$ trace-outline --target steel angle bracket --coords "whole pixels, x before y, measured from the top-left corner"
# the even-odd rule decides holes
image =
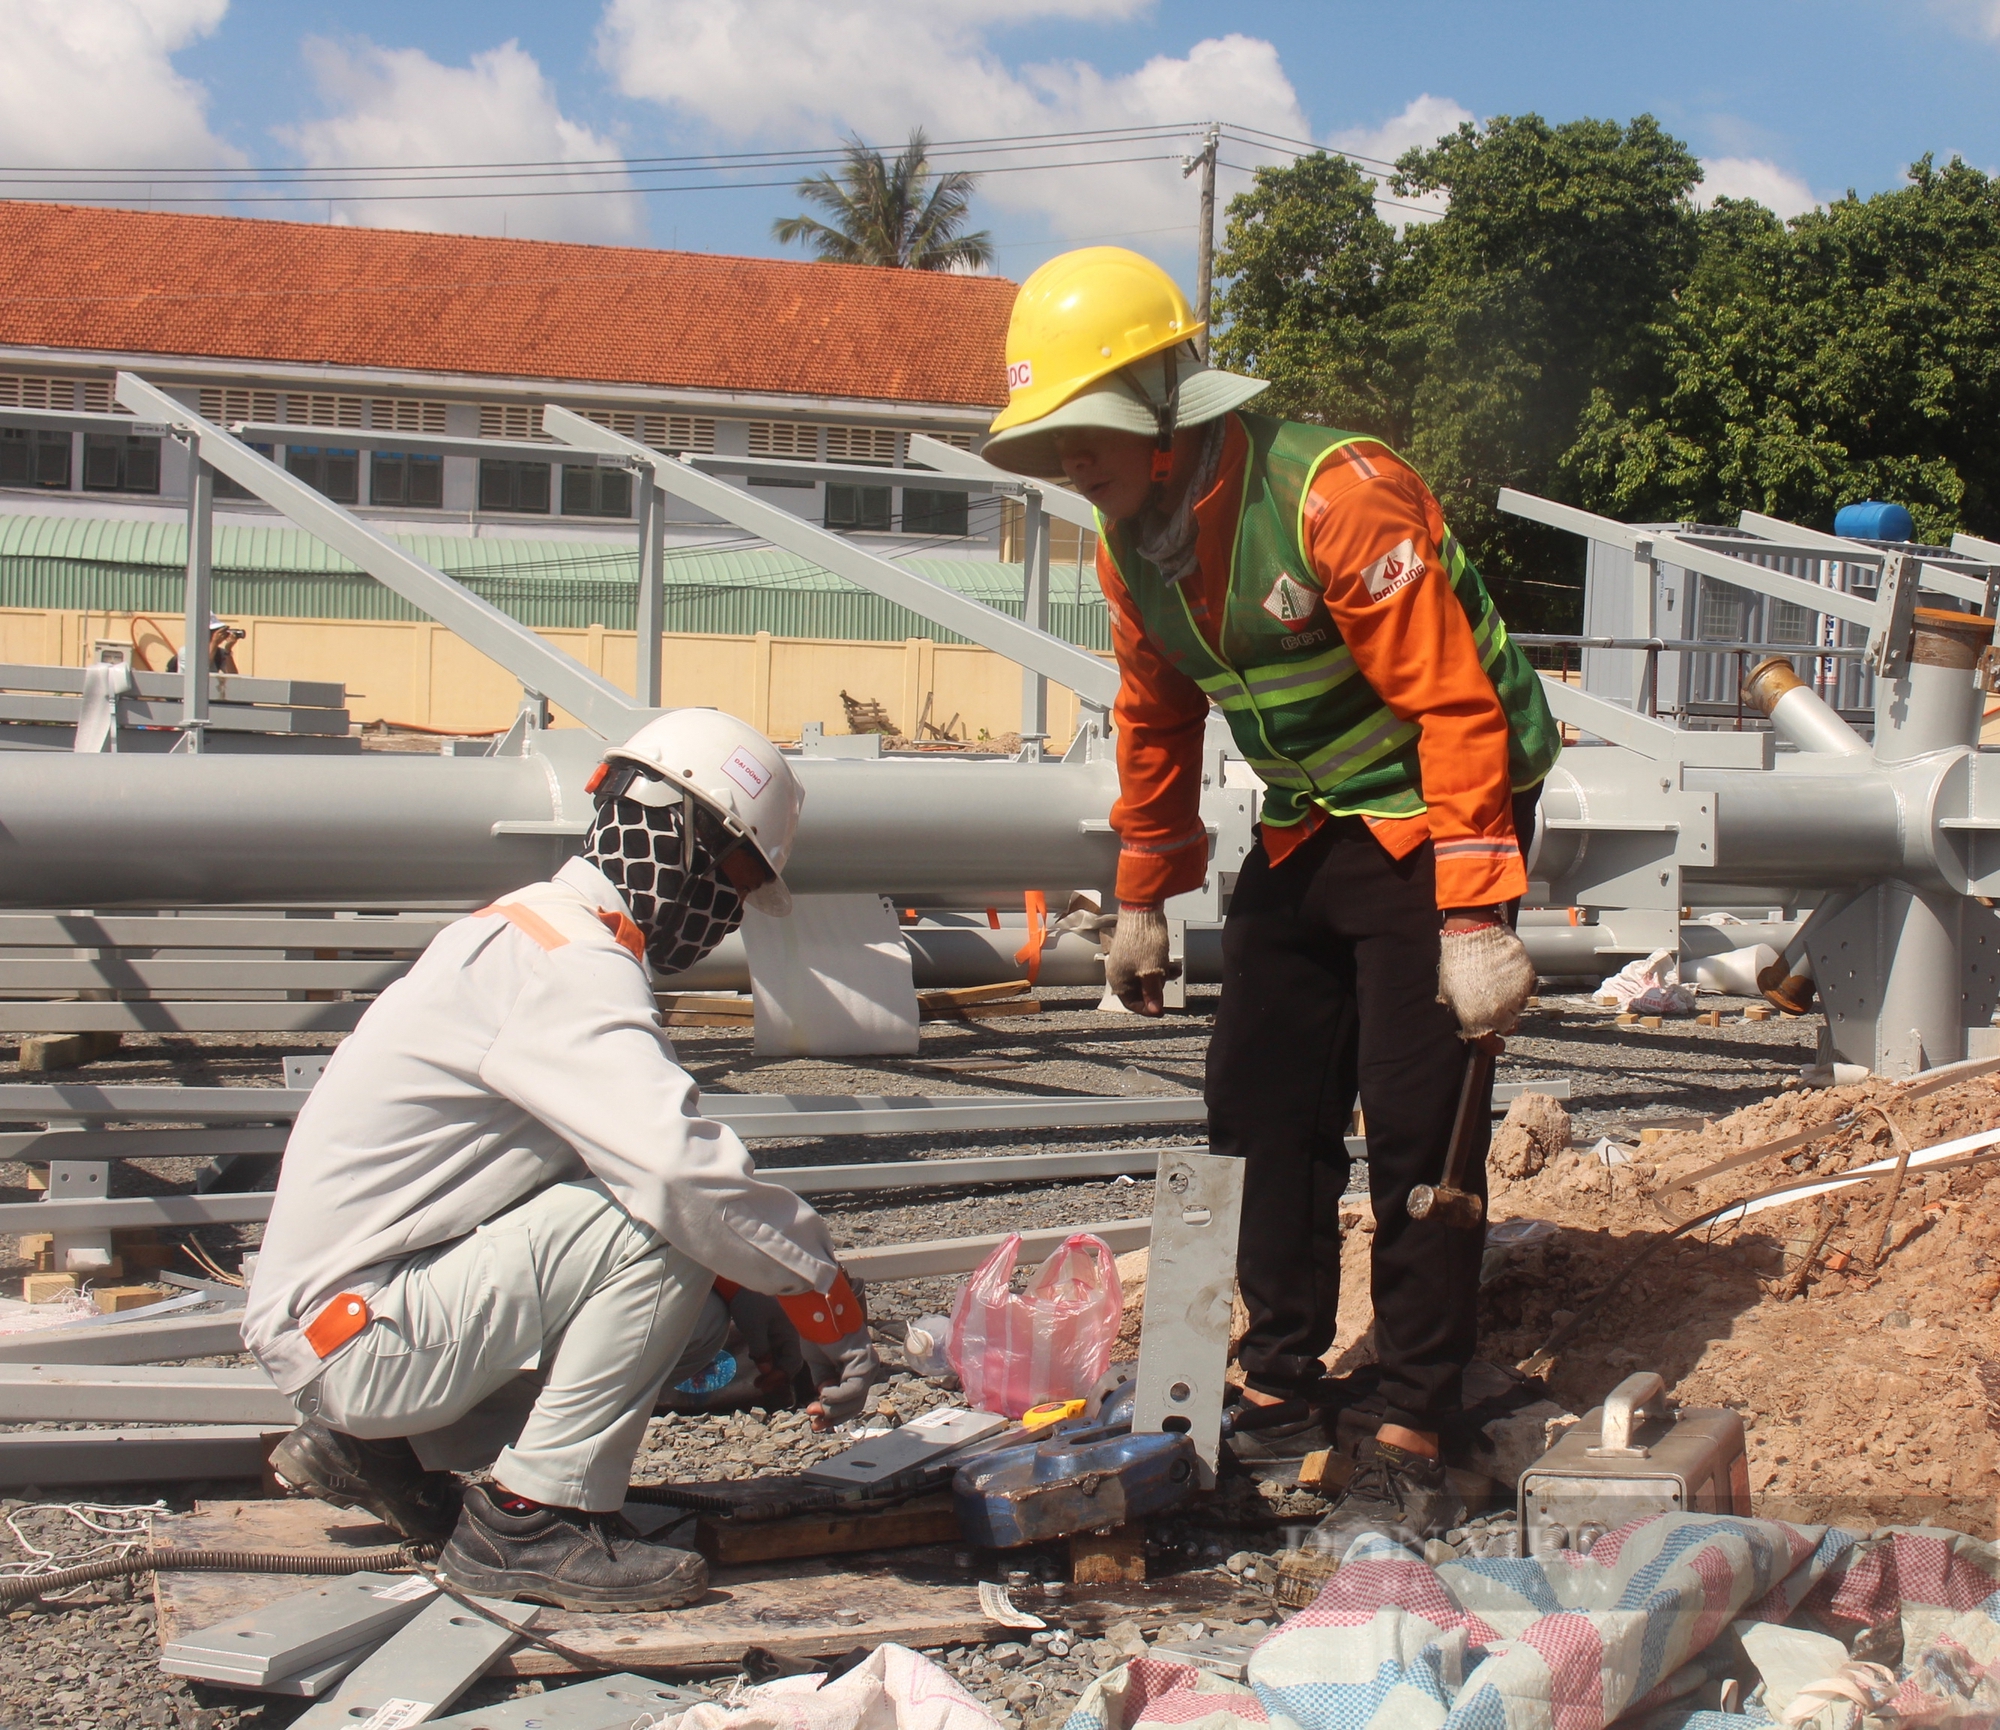
[[[200,460],[277,508],[294,523],[320,539],[533,690],[542,693],[604,739],[624,740],[656,711],[636,705],[627,694],[443,572],[418,559],[337,504],[143,378],[121,370],[115,381],[119,403],[200,441]]]
[[[519,1639],[515,1629],[533,1623],[535,1606],[482,1597],[472,1600],[503,1621],[490,1620],[440,1593],[387,1641],[362,1660],[332,1694],[292,1721],[292,1730],[357,1730],[362,1723],[388,1722],[400,1727],[428,1721],[448,1705]]]
[[[1914,633],[1914,617],[1919,591],[1919,569],[1917,561],[1901,554],[1892,554],[1885,560],[1876,601],[1877,617],[1871,626],[1866,665],[1879,678],[1896,679],[1908,668]]]
[[[1202,1488],[1214,1487],[1242,1206],[1244,1165],[1241,1159],[1177,1149],[1161,1151],[1148,1265],[1133,1432],[1186,1434],[1197,1452]]]
[[[1113,663],[903,567],[869,553],[833,533],[677,459],[666,456],[569,411],[550,404],[544,411],[544,430],[570,446],[627,455],[650,465],[655,485],[821,567],[949,629],[1073,691],[1083,703],[1107,710],[1116,696],[1120,678]]]
[[[441,1719],[426,1720],[430,1730],[635,1730],[635,1726],[662,1724],[696,1705],[713,1703],[710,1697],[696,1690],[621,1673]]]
[[[189,1632],[164,1646],[161,1659],[182,1674],[209,1675],[254,1686],[295,1675],[340,1654],[388,1636],[419,1613],[438,1590],[420,1575],[400,1576],[361,1572],[326,1582],[205,1629]]]

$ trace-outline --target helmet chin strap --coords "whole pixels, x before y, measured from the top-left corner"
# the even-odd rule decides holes
[[[1153,491],[1148,503],[1157,509],[1161,506],[1163,490],[1170,479],[1177,414],[1178,378],[1178,359],[1176,350],[1170,349],[1163,353],[1164,383],[1162,399],[1156,403],[1149,403],[1155,414],[1157,432],[1156,445],[1151,458],[1150,479]],[[1134,377],[1135,388],[1144,396],[1144,389]]]

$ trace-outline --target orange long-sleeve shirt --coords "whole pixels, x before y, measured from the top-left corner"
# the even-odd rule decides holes
[[[1427,812],[1405,819],[1367,819],[1378,841],[1398,859],[1430,839],[1436,852],[1436,891],[1439,907],[1479,907],[1523,895],[1527,877],[1512,823],[1508,724],[1444,565],[1442,509],[1419,476],[1387,448],[1372,441],[1343,448],[1319,471],[1306,501],[1308,551],[1329,611],[1361,674],[1395,715],[1419,727],[1418,755]],[[1209,707],[1206,695],[1149,636],[1102,542],[1097,570],[1109,607],[1121,685],[1114,709],[1121,790],[1110,819],[1122,842],[1116,887],[1122,904],[1150,905],[1199,886],[1206,873],[1206,837],[1199,811],[1202,740]],[[1216,485],[1194,505],[1200,570],[1184,582],[1190,610],[1210,646],[1219,646],[1248,447],[1241,423],[1230,417]],[[1264,847],[1275,865],[1315,831],[1322,817],[1285,828],[1263,828]]]

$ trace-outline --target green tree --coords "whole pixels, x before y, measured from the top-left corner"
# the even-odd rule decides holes
[[[969,269],[990,266],[994,252],[989,231],[963,232],[977,178],[962,172],[933,173],[927,160],[928,140],[922,128],[912,130],[906,148],[892,163],[851,136],[839,178],[822,172],[799,181],[797,195],[829,214],[830,223],[803,214],[775,220],[772,233],[780,243],[809,245],[824,261],[930,270]]]
[[[1274,380],[1273,406],[1286,413],[1380,435],[1402,450],[1429,480],[1452,522],[1518,625],[1575,622],[1581,557],[1575,542],[1496,512],[1499,487],[1560,494],[1568,483],[1562,465],[1584,410],[1601,390],[1620,402],[1654,383],[1662,343],[1644,340],[1696,260],[1695,159],[1646,115],[1626,126],[1592,119],[1553,126],[1532,115],[1466,127],[1402,158],[1391,186],[1401,196],[1446,193],[1446,214],[1397,234],[1375,213],[1372,185],[1348,163],[1319,155],[1259,173],[1251,191],[1234,200],[1218,272],[1227,277],[1217,355]]]
[[[1398,447],[1408,439],[1411,383],[1390,357],[1390,330],[1398,307],[1393,276],[1401,249],[1396,230],[1375,212],[1373,182],[1345,158],[1316,153],[1286,167],[1258,169],[1252,189],[1232,200],[1217,273],[1227,279],[1216,299],[1216,332],[1211,349],[1218,364],[1273,381],[1267,412],[1373,434]]]
[[[1692,191],[1701,177],[1697,160],[1648,115],[1629,123],[1582,119],[1556,126],[1530,114],[1469,126],[1401,159],[1391,187],[1401,196],[1444,192],[1450,201],[1442,219],[1407,230],[1404,273],[1412,303],[1394,338],[1400,363],[1415,376],[1407,456],[1431,483],[1453,525],[1520,626],[1580,618],[1578,603],[1543,584],[1581,584],[1579,542],[1496,510],[1500,487],[1562,497],[1568,492],[1561,465],[1585,408],[1600,390],[1620,400],[1654,383],[1661,345],[1644,339],[1698,256]]]
[[[1907,186],[1860,200],[1854,194],[1784,225],[1756,206],[1721,203],[1703,216],[1701,258],[1678,300],[1649,335],[1666,357],[1653,390],[1593,395],[1564,466],[1575,494],[1611,515],[1730,522],[1745,507],[1826,527],[1839,504],[1868,496],[1895,499],[1911,508],[1920,537],[1944,542],[1957,527],[1988,535],[2000,529],[2000,184],[1956,159],[1940,171],[1927,156],[1910,169]]]

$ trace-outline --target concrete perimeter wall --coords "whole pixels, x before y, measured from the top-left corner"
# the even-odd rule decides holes
[[[972,741],[1019,731],[1022,675],[1017,665],[983,648],[914,638],[890,642],[777,637],[763,631],[742,635],[670,633],[663,637],[663,703],[712,707],[736,714],[776,739],[797,739],[805,723],[822,721],[830,734],[848,731],[840,693],[879,702],[905,736],[913,736],[929,695],[931,720]],[[343,682],[352,719],[471,734],[504,730],[520,704],[519,683],[441,626],[425,621],[232,616],[230,622],[247,633],[236,647],[237,670],[245,675]],[[135,643],[156,671],[179,649],[181,619],[116,612],[0,607],[0,663],[78,666],[93,661],[97,642]],[[633,687],[636,633],[591,626],[540,629],[540,635],[619,686]],[[1077,725],[1074,693],[1050,688],[1049,749],[1063,749]],[[557,725],[574,724],[558,710]]]

